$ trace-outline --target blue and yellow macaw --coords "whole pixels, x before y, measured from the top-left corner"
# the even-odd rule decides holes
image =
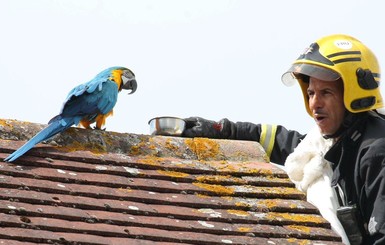
[[[137,84],[134,73],[129,69],[122,67],[111,67],[98,74],[95,78],[88,82],[80,85],[72,89],[69,93],[66,99],[59,115],[55,116],[48,122],[48,126],[38,133],[21,147],[3,160],[9,162],[14,161],[25,153],[37,144],[48,139],[74,125],[80,125],[87,129],[91,128],[91,124],[96,123],[95,129],[101,129],[105,122],[107,117],[112,115],[114,107],[117,101],[118,93],[123,89],[132,91],[128,94],[134,93],[137,88]]]

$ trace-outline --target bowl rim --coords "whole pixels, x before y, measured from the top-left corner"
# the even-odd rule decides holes
[[[180,120],[186,123],[186,120],[185,119],[173,116],[162,116],[158,117],[155,117],[149,120],[148,123],[149,124],[152,122],[150,121],[161,119],[175,119]]]

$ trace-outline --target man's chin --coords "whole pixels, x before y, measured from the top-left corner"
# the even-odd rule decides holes
[[[333,133],[334,132],[329,132],[331,131],[327,129],[323,127],[322,127],[319,125],[317,125],[321,134],[325,136],[328,135],[332,135]]]

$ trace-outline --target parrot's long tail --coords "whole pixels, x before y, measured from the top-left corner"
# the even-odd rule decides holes
[[[60,118],[57,118],[57,120],[51,120],[48,126],[42,130],[38,133],[21,147],[6,158],[3,160],[6,162],[13,162],[37,144],[43,141],[48,139],[57,134],[74,125],[74,123],[73,122],[69,122]]]

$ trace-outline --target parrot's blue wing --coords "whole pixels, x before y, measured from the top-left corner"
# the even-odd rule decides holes
[[[104,82],[110,81],[111,73],[114,70],[123,68],[124,67],[120,67],[116,66],[117,67],[112,67],[105,70],[96,75],[97,76],[88,82],[80,85],[79,85],[71,90],[68,94],[66,100],[65,99],[64,104],[69,100],[70,100],[72,96],[79,96],[85,92],[91,93],[94,92],[97,88],[101,91]]]
[[[90,93],[94,92],[97,87],[100,87],[100,89],[102,88],[102,84],[109,80],[105,79],[106,80],[98,79],[94,78],[94,79],[88,82],[77,86],[70,91],[67,96],[63,104],[62,111],[68,102],[72,99],[76,97],[78,97],[84,94],[85,93]]]
[[[114,88],[110,88],[111,82],[110,78],[112,70],[118,69],[123,67],[111,67],[101,72],[94,78],[88,82],[77,86],[71,90],[68,94],[66,99],[63,104],[62,111],[70,104],[74,104],[70,101],[72,100],[76,101],[78,99],[75,97],[81,97],[84,93],[87,98],[85,102],[90,104],[95,105],[97,100],[94,100],[101,94],[99,94],[102,89],[106,91],[105,98],[108,101],[101,101],[110,104],[110,100],[114,101],[112,107],[100,105],[100,109],[102,114],[104,114],[108,112],[112,109],[115,104],[117,99],[117,95]],[[87,94],[95,94],[95,97],[91,98],[88,98]],[[112,96],[116,98],[108,98]],[[93,112],[93,108],[89,108]],[[103,83],[109,83],[106,85]]]
[[[115,82],[110,81],[107,81],[96,84],[91,84],[95,86],[93,90],[89,89],[83,91],[83,93],[76,95],[75,93],[71,95],[64,105],[62,111],[60,115],[64,118],[76,116],[92,116],[96,117],[98,113],[99,114],[105,114],[112,110],[115,105],[117,101],[118,88]]]

